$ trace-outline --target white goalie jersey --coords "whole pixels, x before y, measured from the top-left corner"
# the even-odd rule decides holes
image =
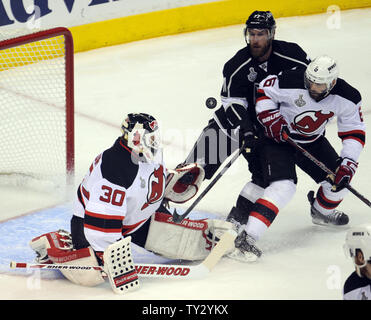
[[[78,189],[74,213],[77,216],[84,219],[84,233],[87,240],[95,251],[104,251],[108,245],[112,244],[124,236],[132,233],[142,226],[160,206],[164,194],[166,175],[164,163],[134,161],[135,155],[118,139],[112,147],[96,157]]]
[[[359,92],[342,79],[338,79],[336,84],[328,96],[318,102],[311,98],[308,91],[304,86],[304,70],[289,70],[277,76],[273,75],[266,78],[259,85],[256,107],[257,114],[267,110],[274,110],[279,109],[280,113],[284,118],[288,125],[291,137],[298,143],[309,143],[315,141],[322,135],[324,135],[327,124],[337,118],[338,136],[342,139],[343,147],[340,154],[341,157],[347,157],[357,161],[365,142],[365,125],[363,121],[361,109],[361,96]]]

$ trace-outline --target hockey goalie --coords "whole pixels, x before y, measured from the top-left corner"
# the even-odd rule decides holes
[[[30,245],[37,255],[36,263],[99,266],[109,266],[114,260],[106,257],[107,248],[123,238],[130,236],[133,243],[150,251],[171,259],[198,260],[204,259],[224,232],[232,228],[232,223],[215,219],[194,220],[186,219],[179,224],[174,223],[171,214],[164,204],[168,202],[183,203],[195,196],[204,177],[203,169],[196,164],[189,164],[173,170],[167,170],[163,161],[158,124],[153,116],[143,113],[129,113],[122,123],[122,135],[114,142],[113,146],[104,151],[96,157],[78,188],[74,205],[74,210],[70,226],[70,232],[60,230],[41,235],[31,240]],[[95,286],[103,283],[108,275],[100,270],[81,270],[61,269],[62,274],[73,283],[86,286]],[[140,284],[136,281],[131,286],[135,288]],[[134,276],[130,279],[138,279]]]

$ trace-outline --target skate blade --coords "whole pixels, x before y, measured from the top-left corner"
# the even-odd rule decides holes
[[[258,257],[254,254],[250,252],[248,252],[242,253],[240,250],[236,249],[235,250],[228,254],[227,253],[227,257],[238,261],[251,263],[252,262],[256,262],[258,259]]]
[[[328,227],[334,229],[344,229],[349,228],[349,222],[348,224],[340,225],[336,225],[329,223],[324,222],[323,220],[319,220],[315,219],[312,218],[312,223],[316,225]]]

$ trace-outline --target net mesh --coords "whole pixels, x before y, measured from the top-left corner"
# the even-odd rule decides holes
[[[51,32],[48,38],[36,41],[38,32],[28,37],[27,43],[5,48],[8,44],[6,40],[0,43],[0,132],[1,140],[0,163],[0,176],[26,176],[39,180],[47,180],[57,184],[66,183],[66,140],[66,110],[67,106],[66,89],[66,62],[66,43],[64,34],[56,36]]]

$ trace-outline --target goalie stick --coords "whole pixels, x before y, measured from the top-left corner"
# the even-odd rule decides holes
[[[306,150],[299,145],[291,138],[289,136],[284,130],[282,134],[283,139],[289,143],[298,150],[305,156],[313,162],[330,176],[335,176],[335,173],[330,170],[326,165],[317,159]],[[361,194],[357,191],[348,183],[348,184],[345,185],[346,190],[347,189],[363,202],[368,206],[371,207],[371,202]]]
[[[216,183],[225,173],[237,159],[246,147],[246,141],[244,141],[244,142],[240,148],[236,151],[234,156],[232,158],[222,169],[217,175],[209,184],[204,190],[184,213],[180,215],[177,212],[175,208],[172,214],[174,223],[179,223],[189,215],[189,214],[194,208],[204,197]]]
[[[196,265],[183,265],[161,264],[150,264],[140,263],[134,265],[137,276],[142,277],[177,279],[199,279],[205,277],[210,272],[225,253],[234,246],[234,241],[237,235],[238,234],[232,229],[225,232],[206,258],[200,263]],[[116,265],[112,265],[112,269],[107,270],[107,266],[92,266],[76,265],[54,264],[42,264],[10,261],[10,269],[21,268],[57,270],[96,270],[105,272],[108,275],[114,273]],[[110,246],[106,250],[104,254],[108,260],[110,260],[111,252],[118,248],[122,247],[123,241],[126,241],[125,246],[131,241],[125,240],[131,237],[127,237]],[[125,267],[129,273],[128,277],[136,278],[130,267]]]

